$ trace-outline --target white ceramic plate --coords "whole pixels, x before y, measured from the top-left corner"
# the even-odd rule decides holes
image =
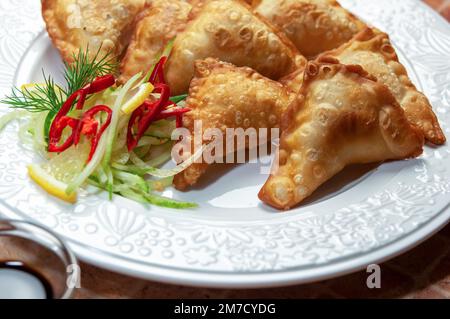
[[[36,221],[49,227],[66,238],[79,257],[96,265],[131,275],[165,282],[214,287],[264,287],[309,282],[341,275],[360,269],[374,262],[380,262],[403,252],[429,237],[447,223],[450,217],[450,150],[449,145],[437,148],[427,147],[424,155],[418,159],[375,166],[361,166],[348,169],[323,187],[304,206],[287,213],[278,213],[262,205],[257,198],[257,193],[267,176],[259,174],[262,165],[248,164],[220,170],[198,189],[185,194],[169,191],[166,195],[198,202],[200,209],[182,212],[141,205],[118,197],[111,202],[102,194],[82,198],[75,206],[68,205],[48,196],[30,181],[26,173],[26,164],[32,161],[34,155],[19,145],[15,126],[10,126],[0,137],[0,209],[5,216]],[[450,121],[450,29],[448,23],[421,2],[415,0],[383,1],[366,1],[346,0],[343,4],[364,19],[389,33],[413,80],[429,97],[448,136]],[[43,30],[38,1],[24,1],[2,0],[0,4],[0,94],[7,93],[13,84],[17,85],[41,79],[41,68],[56,76],[62,67],[60,59]]]

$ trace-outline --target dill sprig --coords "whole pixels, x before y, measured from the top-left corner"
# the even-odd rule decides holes
[[[33,113],[42,112],[48,112],[55,115],[59,110],[66,99],[75,92],[90,83],[97,77],[115,73],[117,64],[109,52],[100,57],[101,47],[91,59],[88,48],[84,52],[80,50],[78,54],[74,54],[74,62],[70,64],[65,63],[64,77],[66,84],[62,87],[55,83],[54,79],[43,71],[44,83],[34,86],[32,90],[25,87],[21,89],[14,87],[11,94],[7,96],[0,102],[14,109],[22,109]]]
[[[96,77],[103,76],[109,74],[114,74],[117,68],[117,61],[108,53],[100,57],[101,47],[91,59],[88,47],[85,52],[80,51],[78,54],[73,56],[75,62],[70,64],[66,62],[63,64],[65,65],[64,78],[66,82],[66,94],[69,96],[78,90],[95,80]]]
[[[44,84],[33,86],[33,90],[31,90],[25,86],[21,89],[13,88],[11,94],[0,102],[3,103],[14,109],[23,109],[33,113],[42,112],[51,112],[56,113],[64,101],[66,97],[64,90],[59,87],[50,76],[46,76],[43,70]]]

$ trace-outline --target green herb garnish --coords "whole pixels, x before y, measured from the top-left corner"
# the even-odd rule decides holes
[[[176,104],[177,104],[182,101],[186,99],[189,96],[186,94],[182,94],[184,95],[175,96],[171,97],[170,100],[172,102]]]
[[[65,62],[65,66],[64,77],[67,84],[66,91],[67,97],[71,95],[78,90],[84,87],[95,80],[97,77],[115,73],[117,68],[117,63],[114,58],[112,58],[110,53],[106,53],[104,56],[100,57],[100,48],[91,60],[88,47],[85,52],[80,51],[78,55],[74,55],[74,63],[69,64]]]
[[[64,78],[66,82],[64,87],[57,85],[51,76],[47,76],[43,70],[44,84],[33,86],[33,90],[26,88],[21,89],[16,87],[12,89],[12,93],[4,98],[0,103],[7,105],[11,108],[24,110],[35,113],[42,112],[49,112],[49,115],[55,115],[59,110],[66,99],[75,92],[90,83],[97,77],[114,73],[117,67],[115,60],[108,52],[104,56],[100,56],[100,48],[91,60],[88,48],[85,52],[80,51],[73,56],[74,62],[70,64],[65,63]]]
[[[43,71],[44,83],[41,85],[35,85],[32,91],[26,87],[22,89],[14,87],[11,94],[0,102],[3,103],[14,109],[22,109],[33,113],[44,112],[57,112],[64,101],[66,94],[62,88],[58,86],[50,76],[46,76]]]

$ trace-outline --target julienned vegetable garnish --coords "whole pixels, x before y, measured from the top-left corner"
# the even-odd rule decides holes
[[[83,88],[73,93],[64,103],[54,118],[50,127],[48,151],[58,153],[63,152],[74,144],[77,145],[79,142],[81,134],[92,136],[92,149],[88,160],[91,159],[96,147],[98,140],[109,125],[111,121],[112,112],[110,108],[104,105],[100,106],[95,106],[89,110],[79,119],[67,116],[76,103],[76,110],[83,110],[85,102],[88,96],[94,94],[101,92],[115,84],[115,79],[113,75],[106,75],[97,78],[91,83],[87,85]],[[98,133],[98,122],[94,119],[94,115],[102,111],[108,114],[106,122],[101,127]],[[63,132],[68,126],[71,130],[71,134],[63,144],[59,145]],[[86,125],[90,124],[90,132],[86,131]]]
[[[155,121],[157,116],[168,106],[170,91],[169,87],[164,84],[157,84],[155,87],[155,91],[160,94],[160,98],[154,102],[145,102],[141,107],[134,111],[132,115],[128,125],[127,136],[127,145],[130,152],[134,150],[137,146],[139,141],[144,135],[148,129],[151,123]],[[136,133],[133,133],[134,129],[136,129]]]
[[[12,112],[0,119],[0,130],[12,120],[25,118],[28,123],[21,125],[20,133],[22,143],[31,144],[46,160],[41,164],[33,164],[28,167],[30,177],[45,190],[49,193],[71,203],[76,202],[78,190],[85,185],[89,184],[108,191],[110,195],[117,194],[139,202],[172,208],[188,208],[197,206],[192,203],[179,202],[153,192],[161,192],[172,183],[173,176],[186,168],[198,154],[194,154],[193,158],[170,170],[157,168],[171,158],[172,141],[171,132],[182,124],[182,116],[190,110],[183,106],[186,95],[170,97],[170,88],[165,84],[164,73],[164,65],[170,52],[170,43],[153,68],[142,78],[138,73],[122,86],[117,86],[114,75],[115,67],[109,55],[101,56],[97,53],[92,61],[88,59],[89,52],[80,52],[74,59],[74,63],[66,66],[64,73],[65,85],[60,87],[50,76],[44,75],[44,83],[23,85],[21,89],[14,88],[11,95],[7,97],[1,102],[17,110]]]

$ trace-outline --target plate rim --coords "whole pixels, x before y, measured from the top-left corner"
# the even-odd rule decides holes
[[[450,223],[450,202],[443,210],[420,227],[400,238],[371,250],[370,252],[356,256],[352,256],[308,269],[298,269],[253,273],[240,273],[204,272],[181,269],[171,269],[161,265],[151,265],[129,260],[121,256],[114,255],[72,240],[63,235],[58,234],[64,242],[76,255],[78,259],[101,268],[135,278],[170,284],[177,284],[195,287],[231,289],[245,289],[272,288],[303,284],[307,284],[347,275],[364,269],[371,264],[379,264],[403,254],[418,246],[433,236]],[[18,216],[4,203],[0,202],[0,207],[3,212],[7,211],[18,220],[27,220],[22,216]],[[118,259],[121,263],[115,263]]]
[[[301,269],[274,271],[266,273],[242,273],[238,274],[230,273],[221,274],[214,272],[205,273],[187,270],[169,270],[163,266],[143,265],[148,271],[142,271],[139,264],[139,271],[135,268],[132,277],[172,284],[179,284],[196,287],[233,289],[272,288],[311,283],[343,276],[365,269],[372,264],[379,264],[401,255],[418,246],[437,233],[450,223],[450,202],[445,209],[425,224],[401,238],[372,250],[367,254],[349,257],[345,259],[305,270]],[[76,253],[80,253],[80,258],[92,264],[100,265],[101,267],[114,272],[130,275],[128,262],[122,259],[123,265],[112,263],[115,257],[108,256],[105,252],[99,252],[112,262],[101,262],[95,259],[99,254],[90,254],[89,250],[75,243],[69,244]],[[152,268],[154,272],[149,272],[147,268]],[[137,262],[131,262],[135,267]]]

